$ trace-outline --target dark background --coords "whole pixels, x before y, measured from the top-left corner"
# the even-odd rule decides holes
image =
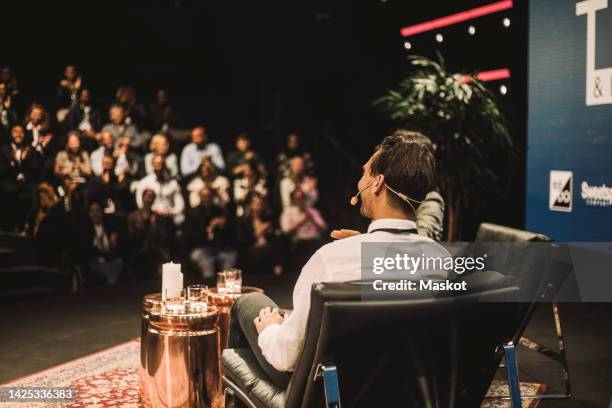
[[[34,99],[51,107],[56,87],[66,63],[76,64],[100,105],[108,105],[118,84],[134,85],[142,102],[152,100],[157,87],[166,87],[189,125],[206,122],[211,136],[228,151],[237,132],[245,129],[252,135],[255,147],[270,159],[290,129],[300,130],[304,144],[315,154],[322,193],[321,208],[332,219],[354,225],[353,212],[348,217],[345,204],[359,175],[358,166],[368,157],[374,147],[393,126],[370,103],[408,73],[407,54],[435,57],[437,49],[445,59],[448,70],[467,72],[510,67],[512,79],[489,83],[507,112],[520,153],[513,170],[509,172],[504,197],[480,196],[484,208],[464,218],[464,239],[471,238],[479,221],[487,220],[522,228],[524,221],[524,170],[525,166],[527,13],[526,1],[515,1],[514,9],[411,37],[412,48],[408,51],[399,32],[400,28],[493,2],[436,0],[421,2],[398,0],[268,1],[262,2],[185,0],[23,1],[3,5],[2,50],[0,62],[11,66],[19,81],[21,94],[17,102],[22,111]],[[498,86],[506,83],[510,93],[501,97]],[[503,28],[502,18],[511,17],[511,28]],[[476,36],[467,35],[470,23],[477,28]],[[441,45],[433,39],[438,32],[445,36]]]

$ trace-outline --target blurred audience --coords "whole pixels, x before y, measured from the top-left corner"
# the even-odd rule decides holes
[[[59,83],[56,95],[56,106],[55,104],[57,123],[63,123],[72,107],[78,105],[79,101],[79,95],[83,82],[80,74],[79,74],[75,65],[67,65],[65,68],[63,77]]]
[[[267,174],[264,163],[259,154],[252,150],[250,137],[246,133],[242,133],[237,136],[235,143],[236,149],[230,152],[227,158],[228,174],[229,172],[230,177],[235,178],[241,177],[246,166],[249,165],[259,173],[263,178]]]
[[[120,139],[125,138],[129,138],[130,146],[137,150],[142,150],[144,147],[146,142],[139,133],[137,128],[134,124],[126,122],[126,115],[125,108],[120,104],[113,104],[109,110],[110,122],[103,127],[101,131],[109,131],[113,136],[113,141],[116,142]]]
[[[234,204],[236,208],[236,215],[241,216],[245,214],[245,204],[248,197],[252,194],[257,194],[267,198],[268,192],[266,184],[266,179],[249,163],[245,163],[240,177],[233,180],[233,190]]]
[[[153,171],[152,163],[153,157],[159,155],[165,157],[165,165],[171,177],[176,178],[179,174],[178,160],[175,154],[170,152],[170,144],[167,137],[162,134],[156,134],[151,139],[149,149],[150,147],[150,152],[146,154],[144,160],[146,173],[150,175]]]
[[[225,163],[221,148],[215,143],[209,142],[207,130],[204,126],[200,126],[193,129],[191,133],[191,142],[184,147],[182,152],[180,166],[183,177],[188,178],[194,175],[197,171],[202,162],[202,158],[206,156],[210,157],[211,161],[219,171],[225,170]]]
[[[128,261],[134,273],[137,277],[151,277],[153,274],[157,276],[161,275],[161,265],[169,261],[171,252],[169,245],[173,238],[173,226],[170,218],[158,215],[153,209],[156,198],[156,192],[150,189],[144,189],[142,197],[142,206],[129,214],[128,219],[128,236],[127,243]]]
[[[297,132],[291,132],[287,137],[285,146],[277,156],[277,163],[278,179],[291,176],[291,167],[290,163],[291,159],[297,156],[302,157],[306,172],[312,174],[314,170],[314,163],[309,152],[304,150],[301,146],[299,136]]]
[[[210,157],[204,155],[200,168],[200,173],[187,184],[187,189],[190,207],[196,207],[200,205],[200,192],[204,187],[208,187],[215,193],[213,199],[215,204],[221,207],[226,207],[230,201],[229,191],[230,185],[229,181],[226,177],[219,175]]]
[[[295,156],[290,159],[290,171],[289,175],[282,178],[279,185],[282,207],[285,208],[291,205],[291,195],[294,190],[298,188],[304,193],[304,199],[308,206],[313,206],[318,199],[317,179],[308,173],[307,170],[304,159],[300,156]]]
[[[185,241],[189,245],[190,253],[190,259],[202,277],[207,278],[215,276],[216,272],[233,267],[237,258],[237,252],[234,248],[235,242],[228,215],[224,209],[214,204],[214,193],[212,189],[205,187],[200,190],[200,206],[188,210],[186,222],[183,227],[183,233]]]
[[[153,173],[146,176],[138,182],[136,194],[136,200],[138,208],[143,208],[143,194],[145,190],[149,189],[156,193],[156,197],[152,209],[159,215],[163,217],[171,217],[176,225],[182,224],[185,218],[184,213],[185,205],[184,200],[180,186],[178,182],[170,176],[165,164],[165,158],[160,155],[155,155],[152,160]]]
[[[8,143],[10,138],[10,132],[13,125],[17,123],[17,116],[12,106],[12,100],[5,83],[0,82],[0,145]]]
[[[90,90],[86,88],[82,88],[79,93],[78,98],[78,102],[72,105],[68,113],[64,122],[64,128],[68,130],[79,130],[84,138],[84,147],[90,152],[94,150],[97,145],[96,138],[102,126],[102,121],[100,112],[92,103],[92,99]]]
[[[272,271],[275,275],[281,275],[283,271],[280,246],[274,231],[272,214],[265,197],[254,193],[249,199],[247,208],[244,215],[236,220],[236,234],[242,254],[241,264],[248,268],[249,272],[257,272],[268,273]]]

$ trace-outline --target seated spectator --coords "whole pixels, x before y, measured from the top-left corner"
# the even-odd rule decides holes
[[[228,156],[227,161],[229,175],[233,178],[240,177],[246,164],[248,163],[254,168],[264,177],[266,176],[266,170],[263,162],[260,156],[250,148],[251,146],[251,141],[249,137],[246,133],[241,133],[236,139],[236,150],[232,151]]]
[[[131,147],[137,150],[143,150],[146,142],[139,133],[137,127],[133,124],[126,122],[126,115],[124,107],[118,103],[111,106],[109,113],[111,122],[105,125],[102,129],[102,131],[109,131],[113,136],[113,140],[115,143],[120,139],[125,137],[129,139]]]
[[[202,158],[206,156],[210,157],[212,162],[219,171],[222,171],[226,168],[221,149],[216,143],[209,142],[207,130],[204,126],[200,126],[193,129],[191,135],[191,142],[184,147],[181,154],[181,161],[180,165],[182,176],[188,178],[194,175],[197,171],[202,162]]]
[[[56,175],[59,179],[69,179],[74,182],[81,183],[92,174],[91,165],[88,153],[81,148],[79,131],[72,131],[68,133],[68,138],[65,149],[59,152],[56,157],[54,170]]]
[[[301,189],[297,188],[291,193],[291,205],[283,209],[280,220],[281,228],[284,234],[290,237],[292,244],[294,255],[294,266],[301,267],[304,261],[310,257],[322,244],[322,238],[327,228],[325,221],[318,210],[310,205],[306,200],[305,194]]]
[[[291,204],[291,193],[298,187],[304,194],[304,198],[308,206],[313,206],[318,199],[317,180],[306,172],[306,169],[304,159],[300,156],[295,156],[290,161],[290,167],[291,171],[289,176],[283,178],[280,182],[280,192],[282,207],[285,208]]]
[[[123,262],[120,256],[120,238],[118,229],[104,216],[102,207],[99,203],[94,201],[89,204],[87,214],[87,220],[81,228],[79,235],[81,264],[85,272],[86,277],[96,283],[102,283],[107,285],[111,285],[117,282],[120,278],[123,267]]]
[[[231,227],[225,210],[215,205],[213,201],[213,191],[205,186],[200,192],[200,205],[189,210],[183,228],[183,235],[187,243],[191,244],[190,251],[190,259],[204,278],[212,278],[217,271],[228,269],[236,265],[237,253],[233,247],[233,243]]]
[[[200,168],[200,174],[189,182],[187,186],[190,207],[196,207],[200,205],[200,192],[202,188],[207,187],[213,190],[214,194],[214,204],[222,207],[226,207],[230,200],[229,193],[230,184],[228,179],[221,175],[217,174],[217,171],[209,156],[204,156]]]
[[[101,128],[101,115],[99,110],[93,105],[90,90],[86,88],[82,88],[79,93],[78,102],[71,107],[64,122],[64,128],[67,130],[79,130],[83,136],[85,141],[84,146],[90,153],[97,145],[96,137]]]
[[[129,255],[129,263],[136,276],[143,277],[151,277],[153,271],[157,277],[161,275],[162,264],[170,261],[170,252],[169,243],[173,238],[173,227],[172,222],[169,218],[161,216],[154,211],[152,207],[156,199],[156,195],[153,190],[147,189],[143,191],[142,202],[142,208],[136,210],[129,214],[128,219],[128,232],[127,251]]]
[[[270,210],[265,198],[257,194],[253,194],[250,199],[249,203],[244,215],[236,220],[236,235],[241,249],[242,257],[242,264],[248,265],[249,271],[269,273],[271,270],[276,275],[281,275],[283,271],[278,240],[274,233],[272,218]]]
[[[17,123],[17,116],[12,106],[12,102],[11,97],[8,92],[7,87],[5,83],[0,82],[0,145],[7,144],[10,142],[10,135],[12,127]]]
[[[96,201],[102,205],[105,214],[124,214],[126,209],[129,205],[127,202],[130,197],[129,190],[126,184],[126,176],[125,172],[116,172],[117,167],[115,163],[115,158],[111,155],[105,155],[102,160],[102,171],[100,176],[95,176],[90,179],[88,183],[88,197],[89,201]]]
[[[45,144],[44,135],[47,134],[50,127],[50,122],[48,114],[44,106],[34,103],[30,107],[26,113],[25,121],[26,125],[26,142],[38,149],[39,145]]]
[[[252,194],[257,194],[267,198],[268,191],[266,185],[266,180],[247,162],[243,169],[242,176],[243,177],[237,178],[233,181],[233,193],[234,203],[236,207],[236,215],[240,216],[244,215],[245,209],[245,204],[248,197]]]
[[[92,171],[94,175],[99,176],[102,174],[102,170],[103,168],[102,163],[104,156],[111,155],[112,157],[115,153],[113,139],[113,135],[109,131],[105,131],[100,133],[100,146],[95,150],[91,153],[90,158]]]
[[[160,155],[156,155],[152,160],[153,172],[139,181],[136,194],[136,200],[138,208],[143,208],[143,194],[145,190],[149,189],[156,193],[156,198],[153,204],[152,208],[159,216],[172,217],[176,225],[181,225],[184,220],[184,215],[185,205],[180,186],[176,180],[171,178],[168,171],[165,166],[165,161],[164,157]]]
[[[0,68],[0,83],[6,84],[7,93],[9,96],[14,97],[18,95],[19,89],[17,80],[9,66],[4,66]]]
[[[130,182],[139,180],[145,176],[144,161],[140,155],[132,151],[129,139],[126,137],[118,140],[116,151],[115,149],[114,155],[117,160],[118,169],[115,171],[125,172],[127,178]]]
[[[33,228],[36,187],[42,168],[42,158],[36,150],[25,142],[25,128],[21,125],[15,125],[11,130],[11,144],[0,146],[0,202],[2,202],[2,218],[0,226],[4,230],[23,229],[24,223]]]
[[[82,79],[75,66],[73,65],[67,65],[64,72],[64,76],[59,83],[56,96],[56,115],[58,123],[63,123],[70,109],[74,106],[78,105],[79,101],[79,93],[83,84]]]
[[[170,103],[168,93],[166,89],[162,88],[157,90],[156,95],[156,101],[149,106],[149,114],[151,122],[151,129],[156,132],[165,133],[173,129],[181,126],[181,122],[176,107]]]
[[[169,152],[170,144],[166,136],[158,134],[152,137],[150,144],[150,152],[146,154],[144,160],[146,173],[150,175],[153,171],[152,162],[153,156],[160,155],[165,158],[165,163],[166,167],[169,172],[171,177],[176,178],[179,173],[177,156],[175,154]]]
[[[291,177],[291,167],[290,162],[293,157],[299,156],[303,158],[305,167],[307,173],[312,174],[314,170],[314,164],[310,154],[301,147],[299,137],[297,132],[291,132],[287,138],[285,148],[277,155],[278,177],[279,180],[285,177]]]
[[[136,92],[134,88],[130,86],[118,86],[116,93],[116,103],[124,107],[125,117],[125,124],[134,124],[139,129],[143,129],[148,128],[148,119],[147,112],[143,104],[138,102]]]

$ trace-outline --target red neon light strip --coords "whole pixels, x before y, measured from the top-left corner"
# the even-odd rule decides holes
[[[507,79],[511,77],[511,73],[509,69],[505,68],[503,69],[499,69],[486,71],[482,71],[476,74],[475,76],[478,80],[483,81],[492,81],[504,79]],[[463,76],[463,83],[469,83],[472,77],[468,76]]]
[[[466,21],[497,12],[509,9],[513,7],[513,0],[503,0],[491,4],[479,7],[454,14],[414,25],[404,27],[399,31],[403,37],[407,37],[432,30]]]

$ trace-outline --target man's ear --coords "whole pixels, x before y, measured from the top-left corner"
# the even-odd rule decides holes
[[[372,186],[372,190],[375,195],[377,195],[381,193],[384,188],[385,183],[384,182],[384,175],[381,174],[376,176],[374,182]]]

